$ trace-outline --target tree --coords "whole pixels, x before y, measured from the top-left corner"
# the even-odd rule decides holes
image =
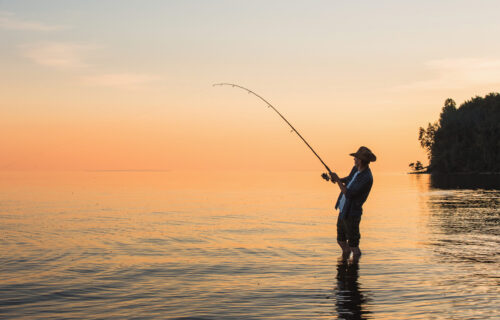
[[[426,168],[423,165],[420,161],[416,161],[415,163],[410,163],[409,166],[412,170],[416,171],[420,171]]]
[[[418,171],[423,170],[424,168],[424,167],[420,161],[417,161],[415,164],[415,170]]]
[[[420,141],[421,147],[425,149],[427,153],[429,160],[431,157],[431,151],[435,141],[435,137],[437,130],[438,132],[439,127],[438,123],[433,123],[435,124],[428,123],[428,126],[426,130],[422,127],[419,128],[419,133],[418,140]]]
[[[409,167],[413,170],[415,170],[415,162],[414,164],[413,162],[409,164]]]
[[[453,116],[457,110],[455,101],[449,98],[445,100],[444,106],[440,115],[440,118],[439,123],[441,127],[448,121],[449,121],[450,117],[454,117]]]
[[[429,171],[449,173],[456,172],[500,172],[500,93],[491,93],[483,97],[475,97],[465,102],[457,109],[455,101],[451,99],[446,99],[438,122],[428,124],[427,128],[420,127],[418,138],[422,147],[426,150],[429,160]],[[409,165],[416,170],[417,162]]]

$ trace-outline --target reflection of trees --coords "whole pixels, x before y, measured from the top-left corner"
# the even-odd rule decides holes
[[[350,263],[343,259],[337,264],[337,278],[336,301],[336,306],[338,317],[338,319],[365,319],[370,312],[366,310],[366,303],[368,299],[366,297],[359,288],[358,278],[359,264],[357,263]]]
[[[496,191],[479,191],[467,190],[461,191],[455,190],[455,191],[443,194],[441,193],[431,194],[429,204],[432,213],[430,222],[433,227],[437,227],[446,234],[460,234],[467,233],[485,235],[489,234],[494,235],[500,235],[499,224],[500,226],[500,192]]]
[[[429,176],[431,175],[425,174],[413,174],[408,176],[412,177],[411,178],[410,182],[411,181],[414,185],[417,190],[422,193],[427,192],[429,188]]]
[[[444,189],[493,189],[500,190],[500,174],[464,174],[460,175],[444,174],[431,174],[431,186],[435,188]]]
[[[500,232],[500,191],[474,190],[460,190],[440,191],[434,190],[430,195],[429,200],[430,216],[429,223],[432,231],[431,236],[435,251],[452,258],[480,262],[494,262],[498,253],[498,239]]]

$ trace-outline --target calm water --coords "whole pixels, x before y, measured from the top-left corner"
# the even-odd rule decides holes
[[[486,189],[439,189],[431,187],[429,175],[380,174],[375,171],[374,189],[366,204],[361,226],[363,255],[358,265],[341,262],[335,236],[336,213],[331,210],[338,191],[337,187],[322,181],[317,172],[267,173],[111,172],[63,173],[0,173],[0,318],[15,319],[500,319],[500,291],[499,255],[500,247],[500,192]]]

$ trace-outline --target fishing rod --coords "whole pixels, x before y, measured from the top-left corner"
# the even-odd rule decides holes
[[[302,136],[293,126],[276,108],[260,95],[249,89],[239,85],[230,83],[215,83],[217,84],[213,84],[213,86],[230,86],[242,89],[243,90],[247,91],[247,93],[252,94],[260,99],[267,104],[268,108],[272,108],[291,128],[293,133],[294,132],[295,132],[309,148],[319,160],[327,170],[330,174],[332,173],[330,169],[316,152]],[[325,173],[321,176],[326,180],[328,180],[328,178]]]

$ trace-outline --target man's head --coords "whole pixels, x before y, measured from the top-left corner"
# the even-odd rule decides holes
[[[376,157],[371,151],[368,147],[361,146],[356,153],[351,153],[350,155],[354,157],[355,165],[358,169],[363,168],[368,166],[370,162],[372,162],[376,161]]]

